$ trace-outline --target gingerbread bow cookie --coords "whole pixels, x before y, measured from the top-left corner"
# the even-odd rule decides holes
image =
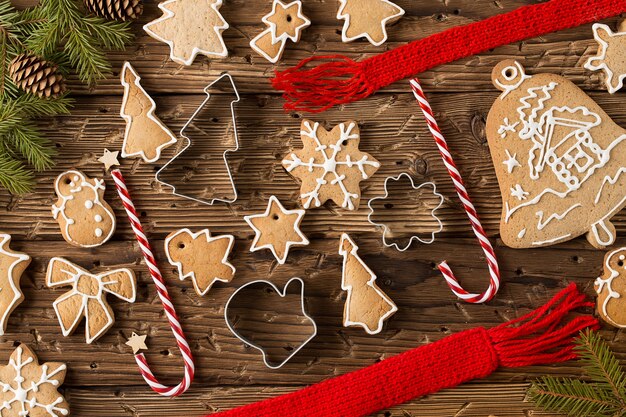
[[[112,294],[127,302],[134,302],[136,297],[136,279],[133,271],[125,268],[109,271],[99,274],[93,274],[78,266],[62,258],[56,257],[50,260],[47,271],[46,282],[47,287],[72,286],[72,289],[56,299],[53,304],[56,313],[64,336],[72,334],[84,316],[86,320],[86,343],[91,343],[103,335],[114,324],[114,314],[106,299],[107,293]]]
[[[311,21],[302,13],[302,2],[298,0],[290,3],[286,4],[279,0],[274,0],[272,10],[270,13],[263,17],[262,21],[269,27],[250,42],[251,47],[258,53],[272,63],[276,63],[281,58],[288,40],[295,42],[299,42],[303,29],[311,25]]]

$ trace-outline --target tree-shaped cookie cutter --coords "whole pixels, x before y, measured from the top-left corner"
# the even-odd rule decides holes
[[[225,305],[224,312],[225,321],[228,328],[234,336],[245,344],[261,352],[264,364],[271,369],[279,369],[287,363],[305,346],[317,335],[317,326],[314,320],[306,311],[304,292],[304,281],[300,278],[294,277],[287,282],[281,291],[276,285],[269,281],[263,280],[255,280],[241,286],[230,296]],[[287,297],[287,291],[292,282],[299,282],[301,290],[300,294],[301,308],[302,315],[312,324],[313,330],[309,337],[296,348],[283,360],[277,364],[273,363],[268,360],[268,354],[265,349],[237,333],[229,317],[229,308],[232,301],[236,297],[239,292],[248,287],[255,285],[262,284],[270,287],[282,298]]]
[[[437,192],[436,185],[432,182],[425,182],[416,187],[412,177],[407,173],[402,173],[395,177],[391,176],[386,178],[384,184],[384,195],[380,197],[374,197],[368,201],[368,205],[370,212],[368,215],[368,222],[374,226],[381,227],[383,231],[382,238],[384,247],[392,247],[401,252],[407,251],[414,241],[418,241],[424,244],[429,244],[433,243],[435,239],[435,235],[443,230],[443,225],[441,221],[434,213],[442,206],[444,200],[444,196]],[[439,204],[431,210],[431,216],[438,224],[438,228],[432,231],[429,239],[423,239],[417,235],[412,235],[405,246],[401,246],[394,242],[389,243],[387,236],[391,230],[386,223],[377,223],[372,220],[372,216],[375,211],[372,205],[376,200],[383,200],[389,197],[388,185],[389,181],[399,182],[405,176],[410,182],[411,188],[415,191],[421,190],[424,187],[432,187],[432,195],[439,197]]]
[[[172,189],[173,195],[189,199],[207,205],[212,205],[216,202],[233,203],[238,199],[238,195],[233,176],[228,160],[228,153],[239,151],[239,142],[236,118],[235,106],[241,99],[233,78],[229,73],[224,73],[219,77],[204,88],[206,94],[206,98],[200,105],[181,129],[180,134],[187,142],[184,148],[180,151],[162,167],[158,171],[155,176],[157,182]],[[236,99],[230,102],[230,106],[233,128],[233,133],[235,144],[233,148],[227,149],[223,152],[223,159],[233,193],[233,199],[215,197],[209,200],[205,200],[189,195],[178,192],[176,186],[161,179],[160,177],[161,173],[189,148],[192,144],[191,138],[184,133],[209,102],[212,96],[210,89],[215,85],[221,82],[226,77],[230,82]]]

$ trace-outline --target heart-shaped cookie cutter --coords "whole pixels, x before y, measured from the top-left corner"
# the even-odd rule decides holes
[[[368,202],[368,206],[371,212],[368,215],[368,222],[374,226],[381,227],[383,231],[382,239],[384,247],[392,247],[401,252],[407,251],[414,241],[418,241],[424,244],[432,244],[435,239],[435,235],[443,229],[443,225],[440,219],[434,214],[442,205],[444,200],[444,196],[437,192],[436,185],[432,182],[426,182],[416,186],[413,179],[408,173],[404,172],[395,177],[391,176],[386,178],[384,184],[384,196],[371,198]],[[411,188],[415,191],[421,190],[424,186],[432,186],[432,194],[440,198],[439,204],[431,210],[431,215],[439,225],[437,229],[432,231],[430,239],[427,240],[423,239],[417,235],[412,235],[409,239],[406,245],[402,247],[395,242],[389,243],[387,236],[390,230],[389,226],[385,223],[377,223],[372,220],[372,216],[375,211],[372,205],[372,203],[378,200],[383,200],[389,197],[388,185],[389,181],[399,182],[405,176],[410,182]]]
[[[256,280],[243,285],[236,290],[229,298],[226,303],[224,310],[225,321],[228,328],[239,340],[261,352],[264,364],[271,369],[279,369],[289,361],[305,346],[317,335],[317,325],[313,319],[306,311],[304,293],[304,281],[300,278],[294,277],[287,282],[281,291],[276,285],[269,281],[263,280]],[[262,347],[254,343],[236,332],[232,323],[229,318],[229,308],[232,301],[237,295],[241,291],[246,288],[255,285],[262,284],[270,287],[282,298],[287,297],[287,291],[292,282],[299,282],[301,290],[300,298],[301,302],[301,311],[303,316],[310,322],[313,327],[313,331],[309,337],[296,348],[282,361],[276,364],[269,361],[267,351]]]

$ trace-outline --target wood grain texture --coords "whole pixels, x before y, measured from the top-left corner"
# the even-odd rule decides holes
[[[261,17],[268,12],[270,1],[226,0],[222,12],[232,27],[224,34],[231,56],[223,60],[198,59],[190,68],[170,62],[168,47],[145,35],[140,26],[160,15],[156,2],[146,3],[144,16],[135,24],[136,42],[126,51],[109,54],[115,73],[93,89],[69,80],[76,102],[71,116],[40,120],[40,128],[59,148],[58,166],[39,175],[35,193],[15,198],[0,190],[0,229],[14,236],[13,248],[33,255],[34,261],[21,281],[27,299],[10,317],[6,335],[0,337],[0,363],[20,341],[30,344],[42,360],[63,360],[70,366],[64,390],[76,417],[201,416],[285,393],[371,364],[407,350],[476,326],[493,327],[538,307],[572,280],[591,296],[593,279],[601,273],[604,252],[593,249],[583,238],[543,249],[513,250],[498,243],[501,200],[484,132],[486,115],[497,94],[489,77],[494,64],[506,58],[519,58],[529,73],[552,72],[564,75],[589,92],[617,123],[626,127],[626,111],[622,95],[606,95],[599,74],[583,70],[582,63],[597,50],[589,25],[506,46],[429,71],[419,75],[501,262],[503,285],[498,297],[487,305],[467,305],[454,298],[435,266],[446,258],[468,290],[483,291],[487,278],[486,263],[427,128],[405,82],[396,83],[370,99],[313,116],[282,111],[282,100],[267,82],[275,70],[286,68],[311,55],[342,53],[357,60],[446,29],[533,4],[536,0],[396,0],[408,14],[389,29],[390,42],[378,48],[363,42],[341,43],[336,0],[304,0],[305,13],[314,22],[297,45],[290,44],[280,65],[267,64],[248,47],[249,40],[262,30]],[[178,383],[183,365],[155,291],[109,177],[97,161],[104,148],[120,149],[125,125],[119,114],[122,90],[117,73],[126,59],[141,73],[143,86],[156,99],[158,116],[177,133],[204,98],[203,88],[224,70],[232,73],[243,96],[237,112],[241,149],[229,158],[240,197],[235,204],[206,206],[176,196],[154,179],[155,173],[183,144],[170,148],[156,165],[126,159],[121,166],[161,267],[196,359],[197,377],[189,394],[170,401],[150,392],[136,370],[133,358],[125,342],[132,331],[149,334],[147,358],[164,383]],[[433,180],[446,199],[439,213],[445,227],[433,245],[416,245],[403,254],[383,247],[380,230],[367,222],[367,205],[352,213],[330,205],[307,212],[302,228],[312,245],[294,249],[285,265],[279,266],[268,251],[249,253],[253,233],[243,220],[243,215],[262,212],[270,195],[276,194],[289,209],[297,206],[299,184],[286,173],[279,163],[292,149],[300,148],[299,125],[308,116],[329,128],[348,119],[358,120],[362,133],[361,148],[382,162],[382,169],[363,185],[363,201],[382,195],[385,177],[408,171],[418,183]],[[280,287],[295,275],[306,282],[306,307],[319,326],[319,334],[288,365],[273,372],[263,366],[259,352],[240,342],[225,328],[224,303],[240,284],[267,278]],[[138,301],[132,305],[110,297],[117,323],[103,338],[91,345],[84,344],[84,323],[71,337],[63,338],[51,304],[65,289],[47,289],[44,280],[46,264],[52,256],[63,256],[92,271],[128,266],[138,272]],[[530,380],[543,374],[583,377],[577,363],[498,371],[490,377],[377,413],[374,417],[514,417],[547,416],[523,400]],[[52,184],[57,175],[72,167],[107,179],[107,199],[115,209],[119,226],[111,243],[95,249],[75,249],[63,241],[49,208],[56,199]],[[229,233],[237,236],[232,261],[238,272],[230,284],[219,283],[204,297],[197,296],[190,281],[180,281],[162,252],[165,235],[181,227],[210,228],[214,235]],[[360,329],[340,327],[345,294],[340,288],[341,258],[337,253],[340,233],[349,231],[360,247],[360,255],[378,275],[378,283],[400,308],[380,335],[370,337]],[[221,153],[232,141],[232,125],[226,95],[219,92],[197,124],[201,134],[194,143],[190,158],[182,158],[171,174],[186,191],[205,198],[228,189]],[[276,351],[293,349],[301,331],[292,325],[269,341]],[[623,332],[606,328],[602,332],[621,361],[626,361],[626,339]],[[250,308],[250,327],[271,320],[280,324],[286,320],[272,310]],[[424,233],[436,226],[427,209],[418,208],[410,231]],[[613,218],[621,238],[615,246],[626,244],[626,213]],[[390,223],[407,228],[403,216],[383,207],[380,212]],[[19,6],[33,5],[37,0],[16,0]],[[402,205],[412,201],[402,196],[395,204]]]

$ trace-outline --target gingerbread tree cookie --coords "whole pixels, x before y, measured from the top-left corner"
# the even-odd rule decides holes
[[[104,179],[90,178],[78,170],[70,170],[59,175],[55,182],[55,190],[59,200],[52,206],[53,217],[59,224],[63,238],[69,243],[81,247],[93,247],[101,245],[111,238],[115,230],[116,223],[115,216],[112,209],[104,199],[105,186]]]
[[[339,254],[344,256],[341,288],[348,293],[344,308],[344,327],[362,327],[369,334],[377,334],[382,330],[384,322],[395,313],[398,309],[394,303],[376,284],[377,277],[358,255],[358,247],[350,237],[344,233],[341,238]]]
[[[302,2],[298,0],[287,4],[284,3],[280,0],[274,0],[272,10],[268,15],[264,16],[262,20],[268,27],[250,42],[251,47],[258,53],[272,63],[276,63],[281,57],[285,49],[287,41],[297,42],[299,41],[303,30],[311,24],[310,20],[302,13]]]
[[[54,301],[53,306],[58,318],[64,336],[68,336],[74,332],[84,316],[86,320],[86,343],[91,343],[103,335],[114,323],[114,316],[113,311],[106,300],[106,295],[111,294],[127,302],[134,302],[136,295],[136,279],[133,271],[125,268],[118,269],[98,274],[93,274],[78,266],[62,258],[57,257],[51,259],[48,265],[46,276],[46,285],[51,288],[62,286],[71,286],[72,289],[59,297]]]
[[[626,134],[626,130],[617,125],[589,96],[570,81],[556,74],[527,75],[519,62],[508,60],[497,65],[493,72],[493,83],[502,93],[491,108],[487,121],[486,133],[503,200],[503,210],[499,234],[506,245],[517,248],[540,247],[566,241],[584,234],[593,246],[600,248],[614,244],[616,234],[611,218],[626,205]]]
[[[598,43],[599,47],[597,55],[589,59],[584,67],[593,71],[603,70],[605,73],[605,82],[610,93],[613,94],[622,88],[624,80],[626,77],[626,20],[620,24],[618,32],[613,32],[610,27],[604,24],[593,24],[594,37]]]
[[[209,230],[205,229],[195,233],[185,228],[172,233],[165,239],[165,249],[169,262],[177,267],[180,279],[191,278],[196,292],[201,296],[206,294],[215,282],[229,282],[233,279],[235,272],[235,267],[228,261],[228,257],[232,250],[235,240],[234,236],[227,235],[212,237]]]
[[[305,235],[300,231],[300,225],[305,212],[304,210],[286,210],[277,197],[271,196],[266,210],[263,214],[244,216],[245,220],[255,232],[255,236],[250,251],[253,252],[263,249],[268,249],[273,253],[279,264],[284,264],[289,253],[289,249],[293,246],[307,246],[309,242]]]
[[[24,296],[20,287],[20,280],[23,273],[30,263],[32,259],[27,254],[13,251],[9,247],[11,236],[4,233],[0,233],[0,335],[5,334],[8,318],[15,308],[24,300]]]
[[[360,182],[372,176],[380,168],[380,163],[370,155],[359,150],[360,132],[357,123],[352,120],[338,125],[330,132],[326,131],[319,123],[304,119],[301,126],[301,137],[304,145],[303,149],[293,152],[282,161],[283,167],[293,176],[301,180],[301,199],[304,208],[319,207],[328,200],[332,200],[338,205],[349,210],[356,210],[359,206],[361,195]]]
[[[405,11],[395,4],[388,0],[340,0],[340,7],[337,16],[338,19],[345,21],[342,32],[342,42],[350,42],[360,38],[365,38],[371,43],[376,46],[382,45],[387,39],[387,34],[386,25],[394,23],[401,18]]]
[[[154,38],[169,45],[171,51],[169,56],[174,62],[185,65],[191,65],[199,53],[211,57],[228,57],[228,51],[223,39],[223,31],[230,27],[221,15],[219,10],[223,4],[223,0],[168,0],[159,4],[159,8],[164,12],[163,16],[145,25],[143,30]]]
[[[125,62],[121,75],[121,82],[124,87],[124,94],[120,114],[126,120],[126,127],[122,149],[122,157],[140,156],[146,162],[154,162],[158,160],[163,149],[177,142],[175,136],[155,114],[156,104],[140,84],[140,77],[129,62]]]
[[[69,405],[62,395],[58,393],[58,388],[64,381],[67,369],[65,363],[49,362],[40,365],[37,357],[33,351],[24,344],[20,344],[12,354],[7,365],[0,369],[0,382],[2,389],[0,393],[0,417],[54,417],[67,416],[69,412]]]

